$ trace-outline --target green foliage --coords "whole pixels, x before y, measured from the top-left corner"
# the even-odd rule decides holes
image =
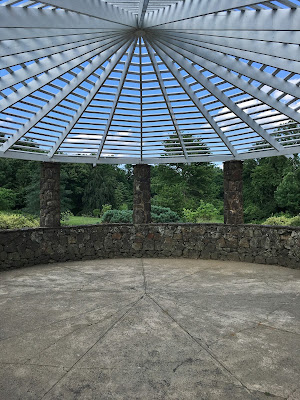
[[[267,219],[263,224],[264,225],[273,225],[292,226],[300,226],[300,214],[294,217],[291,217],[288,215],[273,216]]]
[[[179,215],[175,212],[170,209],[170,208],[158,206],[152,206],[151,209],[151,216],[152,222],[161,223],[178,222],[180,219]]]
[[[109,204],[104,204],[102,207],[101,211],[100,216],[101,217],[108,211],[112,209],[112,206]]]
[[[290,225],[293,226],[300,226],[300,214],[292,218],[291,219]]]
[[[17,214],[13,213],[6,213],[0,212],[0,229],[15,229],[28,227],[31,228],[37,227],[39,226],[39,222],[34,216]]]
[[[59,219],[63,222],[65,222],[69,221],[72,216],[74,216],[72,212],[70,210],[66,210],[68,211],[65,211],[61,213],[61,218]]]
[[[169,208],[156,206],[152,206],[151,218],[153,222],[162,223],[174,222],[178,222],[179,218],[178,214],[174,212]],[[119,210],[113,209],[115,210],[110,210],[106,211],[102,218],[102,222],[107,223],[132,223],[132,219],[133,211],[131,210]]]
[[[14,209],[16,201],[16,193],[11,189],[1,188],[0,186],[0,210],[10,210]]]
[[[264,210],[261,210],[257,205],[253,204],[249,204],[244,210],[244,215],[245,221],[250,222],[260,221],[264,219],[265,218],[265,214]]]
[[[288,172],[284,177],[278,186],[275,192],[275,198],[279,206],[292,214],[297,214],[300,210],[300,169],[292,172]]]
[[[197,211],[199,218],[209,221],[210,220],[217,216],[218,212],[217,210],[212,204],[208,203],[204,203],[203,199],[202,201],[201,199],[199,207],[198,206]]]
[[[183,218],[185,222],[192,223],[196,223],[198,219],[197,211],[193,211],[190,209],[185,209],[184,207],[183,212]]]
[[[105,204],[103,205],[101,210],[99,209],[94,209],[92,213],[94,217],[102,218],[104,214],[108,211],[112,209],[112,206],[109,204]]]
[[[168,207],[181,216],[184,209],[195,209],[199,203],[199,199],[203,199],[206,203],[218,203],[222,201],[223,195],[223,173],[221,169],[209,163],[197,163],[190,165],[180,164],[164,165],[160,165],[152,167],[152,176],[151,187],[153,194],[153,199],[152,203],[159,206]]]
[[[214,207],[214,205],[210,203],[206,203],[202,200],[201,199],[200,204],[196,210],[195,211],[190,209],[183,209],[183,214],[185,222],[196,223],[202,221],[209,221],[217,217],[219,213],[218,214],[218,210]]]
[[[268,218],[263,224],[264,225],[279,225],[288,226],[290,223],[290,218],[287,217],[283,215],[279,216],[273,216]]]
[[[113,209],[115,210],[109,210],[105,212],[102,218],[102,222],[105,223],[132,223],[132,216],[133,212],[130,210],[119,210]]]
[[[100,217],[101,210],[99,209],[94,209],[93,212],[92,211],[94,217]]]
[[[277,214],[281,212],[295,214],[299,213],[300,209],[300,166],[299,157],[288,158],[282,156],[278,157],[274,157],[257,160],[248,160],[244,162],[243,180],[244,186],[244,198],[245,220],[247,222],[266,219],[271,215]]]

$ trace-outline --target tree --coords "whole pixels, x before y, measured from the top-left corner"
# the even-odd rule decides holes
[[[0,210],[12,210],[15,206],[16,198],[16,194],[13,190],[4,188],[0,188]]]
[[[292,172],[287,173],[277,188],[275,192],[275,198],[278,205],[289,213],[295,215],[300,213],[300,169]]]

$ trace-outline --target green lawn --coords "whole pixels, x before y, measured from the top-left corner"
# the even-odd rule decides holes
[[[218,216],[214,218],[213,218],[210,220],[209,221],[205,220],[198,220],[197,223],[222,223],[223,225],[224,221],[224,217],[222,216]]]
[[[71,216],[68,221],[61,222],[63,223],[61,224],[66,226],[75,225],[83,225],[96,224],[100,224],[101,222],[100,218],[91,217],[75,216]],[[203,221],[198,221],[198,223],[224,223],[224,221],[223,217],[219,216],[209,221],[201,220]]]
[[[100,224],[101,222],[100,218],[91,217],[75,216],[71,216],[68,221],[64,221],[63,220],[62,225],[68,226],[73,225],[83,225],[96,224]]]

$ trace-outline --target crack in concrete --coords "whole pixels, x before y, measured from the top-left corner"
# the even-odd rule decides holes
[[[78,363],[90,350],[104,338],[116,325],[126,317],[126,315],[130,313],[133,309],[144,297],[144,295],[143,295],[116,321],[102,334],[92,346],[90,346],[88,350],[70,367],[64,375],[59,378],[59,380],[39,399],[41,400],[60,382],[66,377],[66,376]]]
[[[58,323],[70,320],[74,318],[77,318],[84,315],[103,309],[103,306],[99,307],[97,307],[93,309],[83,312],[84,313],[75,314],[69,317],[57,320],[45,325],[43,325],[31,330],[21,332],[16,335],[11,336],[4,338],[0,338],[0,341],[4,341],[10,339],[16,338],[25,334],[29,334],[30,333],[35,332],[41,329],[44,329]],[[108,304],[112,306],[114,306],[112,305],[119,304],[119,300],[115,302]],[[135,302],[130,302],[127,304],[132,304]]]
[[[163,313],[167,315],[178,327],[182,330],[194,341],[205,351],[206,351],[219,367],[223,370],[227,371],[227,373],[247,391],[247,393],[251,395],[251,398],[253,395],[250,389],[248,389],[246,385],[230,371],[228,367],[218,359],[214,353],[208,348],[206,344],[204,346],[205,341],[201,339],[196,338],[192,335],[173,317],[153,298],[152,299],[151,295],[147,294],[147,297],[151,299]],[[254,398],[253,396],[253,400],[257,400]]]
[[[297,390],[300,389],[300,385],[299,387],[297,387],[290,393],[286,399],[287,400],[289,400],[294,393],[296,393]]]
[[[147,294],[147,285],[146,274],[145,270],[144,261],[145,260],[141,259],[142,268],[142,272],[144,285],[144,293]]]
[[[122,307],[117,311],[110,315],[105,317],[99,321],[81,326],[68,333],[64,335],[48,346],[40,350],[34,355],[25,362],[24,365],[39,365],[34,363],[30,363],[30,360],[41,354],[67,337],[71,335],[75,332],[79,330],[84,330],[90,327],[95,326],[103,322],[112,318],[117,314],[121,312],[123,309],[127,309],[129,306],[129,308],[137,302],[130,302]]]

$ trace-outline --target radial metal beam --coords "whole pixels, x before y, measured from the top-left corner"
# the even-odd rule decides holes
[[[279,143],[270,135],[255,121],[229,98],[215,85],[192,65],[182,56],[171,49],[163,45],[159,45],[164,52],[166,53],[179,65],[191,76],[207,90],[216,98],[226,107],[239,118],[255,132],[259,135],[264,139],[273,147],[279,152],[283,150],[283,146]]]
[[[235,158],[237,156],[237,152],[234,148],[213,118],[209,113],[196,95],[192,90],[181,74],[175,66],[173,60],[154,43],[150,42],[151,45],[167,67],[170,71],[179,84],[195,105],[203,116],[214,130],[228,149]]]
[[[114,36],[107,38],[102,38],[102,40],[93,39],[92,43],[85,44],[81,46],[52,55],[39,61],[12,72],[10,74],[0,78],[0,91],[13,86],[21,82],[23,82],[31,78],[39,75],[45,73],[50,76],[58,72],[65,67],[68,68],[67,63],[82,56],[91,52],[96,49],[99,49],[99,44],[105,44],[114,40],[120,40],[119,35],[116,39]],[[18,57],[14,56],[14,65],[18,65]],[[2,67],[6,68],[9,66],[4,63]]]
[[[217,13],[222,11],[233,10],[240,7],[245,7],[261,3],[260,1],[250,0],[201,0],[200,2],[197,0],[185,0],[161,9],[149,13],[145,16],[144,27],[152,27],[171,22],[183,20],[186,20],[204,15]]]
[[[226,44],[230,47],[231,41],[242,40],[252,40],[256,42],[259,41],[282,44],[294,44],[298,45],[299,39],[299,31],[280,31],[264,30],[262,39],[262,31],[230,30],[231,29],[219,31],[221,30],[209,29],[204,30],[199,26],[197,30],[189,29],[185,29],[183,30],[179,29],[175,30],[161,29],[154,29],[159,34],[164,33],[162,32],[168,33],[194,35],[198,36],[205,37],[205,41],[216,40],[222,40],[222,44]]]
[[[0,27],[0,36],[2,41],[11,40],[24,40],[28,39],[33,41],[41,39],[42,40],[51,40],[55,41],[57,37],[64,36],[76,35],[80,35],[97,33],[105,31],[105,29],[97,28],[79,28],[52,28],[50,27],[46,29],[33,27],[29,29],[25,28],[9,27]],[[125,30],[120,30],[121,32]]]
[[[6,40],[2,40],[0,46],[0,57],[7,57],[13,55],[19,55],[23,53],[28,53],[41,50],[45,50],[49,48],[60,48],[58,47],[71,44],[75,44],[81,41],[92,39],[94,36],[100,33],[89,33],[76,34],[64,35],[57,35],[53,37],[36,37],[28,39],[19,39],[11,41]]]
[[[273,88],[295,97],[300,99],[300,88],[295,85],[269,73],[264,72],[257,68],[251,66],[232,57],[228,57],[224,52],[209,50],[206,45],[201,43],[195,44],[195,42],[191,43],[187,41],[179,34],[177,35],[163,35],[155,36],[159,39],[165,39],[165,43],[169,45],[170,44],[180,47],[186,51],[185,54],[190,53],[212,62],[253,79]],[[290,68],[290,62],[285,59],[283,67],[287,68],[287,63]],[[296,70],[300,70],[300,62]],[[231,53],[230,49],[226,50]],[[263,65],[269,65],[268,63]]]
[[[73,117],[62,133],[60,138],[57,141],[51,150],[48,155],[51,159],[56,152],[64,140],[70,132],[81,116],[95,96],[107,79],[122,57],[126,51],[128,47],[129,43],[127,43],[119,49],[113,56],[98,80],[90,91],[88,95],[85,100],[78,109]]]
[[[273,31],[275,32],[283,31],[291,32],[296,30],[299,35],[300,8],[293,10],[279,9],[281,10],[265,10],[246,12],[235,12],[216,14],[206,15],[202,16],[175,22],[165,23],[159,26],[159,29],[192,30],[196,30],[207,31],[212,30],[221,32],[229,30],[246,31],[255,32]]]
[[[298,44],[291,44],[288,42],[277,42],[273,40],[266,40],[265,33],[260,39],[242,38],[238,38],[232,37],[228,38],[224,36],[225,32],[221,32],[217,35],[211,35],[209,31],[205,33],[203,32],[166,32],[162,29],[159,34],[165,34],[174,39],[178,37],[186,42],[204,47],[215,50],[217,52],[228,53],[240,57],[250,59],[256,56],[247,57],[247,54],[258,53],[259,56],[269,56],[277,58],[278,57],[283,60],[300,61],[299,46]],[[231,51],[238,51],[242,53],[232,54]],[[275,67],[280,67],[277,63]]]
[[[239,78],[228,70],[223,68],[215,62],[209,61],[199,56],[185,50],[177,45],[176,46],[168,42],[167,44],[169,48],[173,50],[177,53],[187,58],[193,62],[199,65],[223,79],[229,83],[249,94],[255,98],[268,105],[272,108],[287,116],[293,120],[300,123],[300,114],[294,110],[270,95],[244,80]]]
[[[77,36],[72,40],[68,40],[68,36],[65,36],[64,43],[56,45],[55,44],[54,38],[52,38],[54,43],[47,46],[39,40],[39,48],[37,48],[30,50],[30,46],[27,47],[25,43],[21,43],[22,51],[16,51],[16,48],[10,50],[11,54],[6,54],[12,46],[6,42],[6,46],[0,44],[0,62],[5,68],[10,67],[16,65],[20,65],[29,61],[36,60],[42,58],[51,56],[56,54],[60,54],[68,50],[75,49],[75,48],[91,44],[98,41],[98,42],[108,37],[112,38],[118,36],[119,34],[113,34],[109,35],[106,33],[99,33],[97,34]],[[38,43],[38,39],[29,41]],[[35,47],[38,47],[36,43]]]
[[[6,98],[1,100],[0,107],[0,112],[6,109],[24,98],[47,84],[60,76],[78,66],[109,48],[120,41],[112,40],[103,46],[99,47],[92,51],[87,53],[64,64],[51,70],[47,71],[47,73],[35,78],[35,79],[13,93]]]
[[[0,28],[12,28],[12,27],[29,29],[34,28],[56,28],[60,29],[69,28],[73,28],[77,29],[84,28],[97,28],[115,30],[124,30],[124,28],[130,29],[132,27],[124,24],[125,19],[119,23],[108,20],[96,18],[76,13],[72,13],[62,10],[53,10],[16,7],[6,7],[0,5],[0,12],[1,16],[0,23]],[[108,4],[106,3],[101,1],[101,4]]]
[[[101,155],[105,142],[111,126],[112,122],[118,103],[123,87],[125,81],[130,65],[134,52],[137,41],[137,39],[135,39],[133,43],[131,45],[128,52],[126,61],[123,70],[119,83],[118,87],[110,113],[101,141],[96,157],[98,160]]]
[[[173,108],[165,87],[163,79],[160,72],[159,67],[155,58],[155,55],[153,50],[146,40],[145,39],[145,44],[155,72],[162,93],[171,119],[178,138],[184,155],[187,161],[189,156],[183,139],[182,136]]]
[[[40,121],[52,110],[71,93],[94,72],[108,59],[116,52],[118,52],[122,45],[127,46],[124,40],[122,42],[111,47],[102,52],[101,56],[94,60],[67,85],[44,106],[41,109],[38,113],[37,113],[21,128],[10,138],[0,147],[0,151],[5,152],[19,140],[34,126]],[[122,48],[121,53],[123,52],[123,47]]]
[[[168,37],[174,40],[178,39],[192,46],[202,47],[204,51],[211,52],[217,55],[220,54],[226,54],[258,63],[285,70],[287,69],[297,74],[300,70],[300,56],[298,48],[298,45],[293,45],[277,43],[264,42],[263,40],[259,41],[253,41],[251,40],[247,41],[247,47],[244,40],[244,45],[240,45],[242,41],[239,40],[228,42],[221,38],[222,44],[208,43],[212,40],[206,37],[203,41],[194,38],[190,35],[178,34],[168,35]]]
[[[138,18],[137,23],[137,24],[139,28],[142,27],[144,20],[145,14],[148,6],[149,0],[140,0],[139,5],[139,10],[137,18]]]
[[[123,25],[127,25],[135,27],[136,22],[133,13],[129,12],[122,8],[112,5],[107,2],[100,0],[85,0],[84,2],[81,0],[45,0],[44,3],[57,7],[60,7],[64,9],[85,15],[91,16],[103,20],[111,21]]]

